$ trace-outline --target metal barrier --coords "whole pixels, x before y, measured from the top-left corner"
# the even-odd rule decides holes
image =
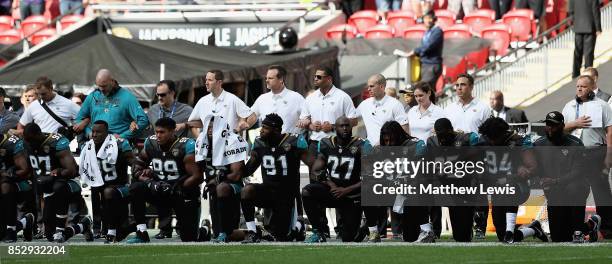
[[[529,87],[530,94],[526,93],[522,94],[525,100],[541,92],[545,91],[560,80],[568,76],[568,70],[570,73],[572,67],[564,65],[567,69],[566,71],[551,70],[550,57],[550,53],[557,50],[573,48],[574,38],[574,33],[571,28],[562,32],[555,37],[543,43],[537,48],[527,51],[524,55],[519,55],[519,52],[524,52],[525,47],[548,35],[564,26],[570,27],[571,18],[567,18],[554,27],[540,34],[537,38],[533,39],[526,43],[521,48],[515,49],[508,54],[474,73],[474,77],[485,71],[494,71],[494,72],[476,80],[473,89],[473,94],[475,98],[481,98],[487,95],[492,91],[499,90],[506,92],[513,88],[517,89],[520,87],[514,87],[515,82],[520,79],[536,74],[543,76],[542,80],[532,80],[533,86]],[[608,5],[601,10],[602,30],[605,31],[612,28],[612,5]],[[441,100],[437,105],[444,107],[457,98],[454,94],[446,100]],[[514,60],[513,62],[500,66],[500,61],[507,60]],[[598,40],[597,45],[609,45],[612,49],[612,43],[606,43]],[[541,65],[541,67],[534,67],[534,65]],[[568,56],[574,56],[571,52]],[[540,72],[533,72],[534,69]]]
[[[180,4],[176,1],[135,2],[104,3],[90,5],[94,11],[102,13],[117,12],[182,12],[223,12],[246,11],[276,11],[299,10],[308,10],[322,6],[322,4],[326,4],[331,9],[336,7],[332,4],[328,4],[328,1],[319,0],[315,0],[310,3],[301,3],[297,0],[281,1],[242,1],[237,3],[225,4],[213,1],[196,1],[196,4]]]

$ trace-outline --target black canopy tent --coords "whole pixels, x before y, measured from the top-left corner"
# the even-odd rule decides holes
[[[96,72],[102,68],[109,69],[119,83],[130,88],[141,101],[150,102],[154,99],[151,87],[159,81],[161,63],[165,65],[165,78],[177,81],[179,93],[189,93],[187,101],[191,103],[195,101],[193,89],[204,86],[203,77],[208,70],[219,69],[225,73],[225,83],[245,83],[256,81],[262,83],[267,67],[272,64],[279,64],[288,69],[287,87],[304,94],[312,85],[312,79],[316,66],[323,65],[338,70],[337,54],[338,49],[334,47],[303,51],[289,54],[277,55],[267,55],[248,53],[230,49],[201,45],[181,40],[151,41],[130,40],[105,34],[98,34],[84,39],[77,39],[72,43],[50,51],[33,55],[13,63],[0,71],[0,86],[16,87],[32,83],[38,76],[48,76],[60,87],[71,87],[75,86],[90,87],[94,85]],[[257,95],[263,91],[256,91]]]

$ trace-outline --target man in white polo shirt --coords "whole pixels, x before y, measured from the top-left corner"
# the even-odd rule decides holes
[[[350,119],[355,117],[355,108],[349,95],[343,91],[337,88],[333,84],[333,71],[327,67],[321,67],[315,71],[314,84],[318,89],[307,97],[303,106],[300,116],[299,127],[306,128],[310,131],[310,141],[317,142],[326,137],[335,135],[333,128],[336,119],[341,116],[345,116]]]
[[[386,82],[386,78],[381,74],[375,74],[368,79],[367,84],[371,97],[361,102],[357,108],[357,117],[361,117],[364,123],[366,129],[368,141],[374,146],[379,145],[380,135],[380,130],[386,121],[397,121],[407,133],[409,133],[408,122],[408,116],[404,110],[403,105],[396,99],[385,94]]]
[[[445,109],[445,113],[447,117],[451,122],[456,131],[462,131],[466,133],[473,132],[477,133],[480,125],[491,116],[491,110],[486,104],[473,97],[472,94],[474,80],[472,76],[468,74],[460,74],[455,83],[455,89],[458,99],[458,101],[450,103]]]
[[[57,121],[45,110],[41,104],[42,103],[46,104],[49,108],[56,115],[64,121],[67,125],[71,126],[77,115],[80,109],[80,107],[69,99],[59,95],[53,91],[53,84],[51,80],[46,77],[39,77],[36,82],[36,92],[40,100],[33,101],[28,108],[24,112],[20,119],[16,133],[21,135],[25,126],[29,123],[34,122],[40,127],[42,132],[47,133],[57,133],[58,129],[63,126]]]
[[[251,108],[254,114],[247,121],[250,128],[259,119],[263,120],[268,114],[275,113],[280,116],[283,121],[282,133],[299,134],[301,130],[297,126],[302,107],[305,101],[304,97],[298,93],[287,88],[285,82],[285,78],[287,74],[286,69],[279,65],[272,65],[267,69],[266,80],[267,88],[270,89],[270,92],[260,95]]]
[[[451,121],[453,128],[457,131],[461,131],[465,133],[469,133],[471,132],[478,133],[478,129],[485,120],[491,117],[491,110],[486,104],[473,97],[472,94],[474,80],[472,76],[468,74],[460,74],[455,83],[455,89],[458,99],[456,102],[451,102],[445,109],[445,116]],[[484,239],[486,229],[488,214],[488,206],[477,207],[474,217],[475,225],[475,238],[480,239]]]
[[[197,103],[188,119],[188,126],[192,128],[199,128],[203,127],[202,122],[209,116],[221,116],[226,119],[228,125],[236,131],[239,132],[249,128],[249,126],[246,120],[254,114],[250,109],[243,101],[233,94],[225,91],[222,87],[224,76],[220,70],[209,70],[206,75],[205,84],[209,94],[201,98]],[[193,135],[198,135],[200,131],[192,130]]]

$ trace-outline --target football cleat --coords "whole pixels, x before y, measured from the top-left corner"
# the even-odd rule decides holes
[[[56,232],[53,236],[53,242],[58,243],[64,243],[66,240],[63,231],[56,231]]]
[[[369,233],[367,242],[370,243],[380,243],[381,241],[380,235],[379,235],[378,231],[373,231]]]
[[[33,235],[33,239],[37,239],[36,240],[45,238],[46,236],[43,228],[38,228],[38,232],[37,233]]]
[[[13,243],[17,242],[17,234],[16,230],[10,229],[7,228],[6,231],[5,235],[3,239],[3,242],[6,243]]]
[[[261,241],[260,237],[258,236],[257,232],[253,231],[248,231],[247,230],[246,235],[245,239],[240,243],[245,244],[260,243]]]
[[[588,224],[591,228],[588,235],[589,235],[589,242],[597,242],[601,224],[601,218],[598,214],[593,214],[587,221]]]
[[[416,241],[414,242],[421,243],[434,243],[435,241],[435,235],[433,231],[427,231],[421,230],[421,231]]]
[[[131,238],[126,241],[126,243],[130,244],[143,243],[149,243],[150,241],[150,239],[147,231],[137,231],[136,234],[136,236]]]
[[[210,241],[211,239],[211,225],[210,220],[206,219],[204,219],[203,221],[202,219],[201,225],[198,230],[199,234],[198,235],[198,241],[203,242]]]
[[[308,237],[304,240],[304,243],[321,243],[326,242],[326,238],[324,233],[319,231],[315,229],[313,229],[313,233]]]
[[[301,242],[305,240],[306,238],[306,226],[304,221],[300,216],[297,221],[301,223],[301,227],[300,230],[295,229],[294,231],[293,229],[294,235],[295,236],[293,236],[297,242]]]
[[[506,243],[510,244],[514,243],[514,233],[511,231],[506,231],[503,242]]]
[[[92,221],[90,217],[88,216],[87,216],[82,219],[81,219],[80,223],[82,224],[82,229],[83,227],[82,233],[85,238],[85,240],[89,242],[94,241],[94,235],[92,229]]]
[[[265,228],[258,225],[256,228],[257,228],[257,232],[259,237],[263,240],[268,242],[272,242],[276,241],[276,238],[267,230]]]
[[[111,235],[107,235],[109,234],[105,235],[105,239],[104,243],[106,244],[110,244],[115,243],[117,242],[116,237],[117,236]]]
[[[212,240],[214,244],[215,243],[225,243],[229,242],[229,239],[225,233],[219,233],[218,237],[216,239]]]
[[[172,231],[168,231],[160,230],[160,232],[154,236],[157,239],[159,239],[172,238]]]
[[[23,232],[23,236],[25,241],[32,241],[33,237],[33,232],[35,221],[34,215],[31,213],[29,213],[24,216],[24,217],[26,221],[26,225],[24,227]]]
[[[549,242],[547,235],[545,233],[542,228],[541,223],[537,220],[535,220],[526,227],[533,229],[535,232],[535,237],[539,239],[543,242]]]
[[[474,233],[474,238],[477,239],[484,239],[486,238],[486,234],[485,231],[484,231],[479,228],[475,228]]]
[[[573,235],[572,243],[583,243],[585,242],[585,238],[584,234],[580,231],[575,231]]]

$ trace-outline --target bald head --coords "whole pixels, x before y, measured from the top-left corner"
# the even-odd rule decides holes
[[[343,116],[340,117],[336,119],[335,128],[337,136],[344,139],[345,140],[349,140],[352,136],[352,129],[353,127],[350,121],[347,117]]]
[[[501,111],[504,105],[504,99],[503,94],[501,91],[497,90],[492,92],[491,91],[490,100],[490,106],[493,110],[497,111]]]
[[[110,71],[106,69],[100,69],[97,74],[96,77],[96,84],[105,95],[108,95],[111,91],[113,87],[113,80],[112,75]]]
[[[381,74],[376,74],[374,75],[373,75],[369,78],[367,83],[368,87],[367,87],[370,94],[372,96],[378,100],[382,99],[385,96],[386,78]]]

